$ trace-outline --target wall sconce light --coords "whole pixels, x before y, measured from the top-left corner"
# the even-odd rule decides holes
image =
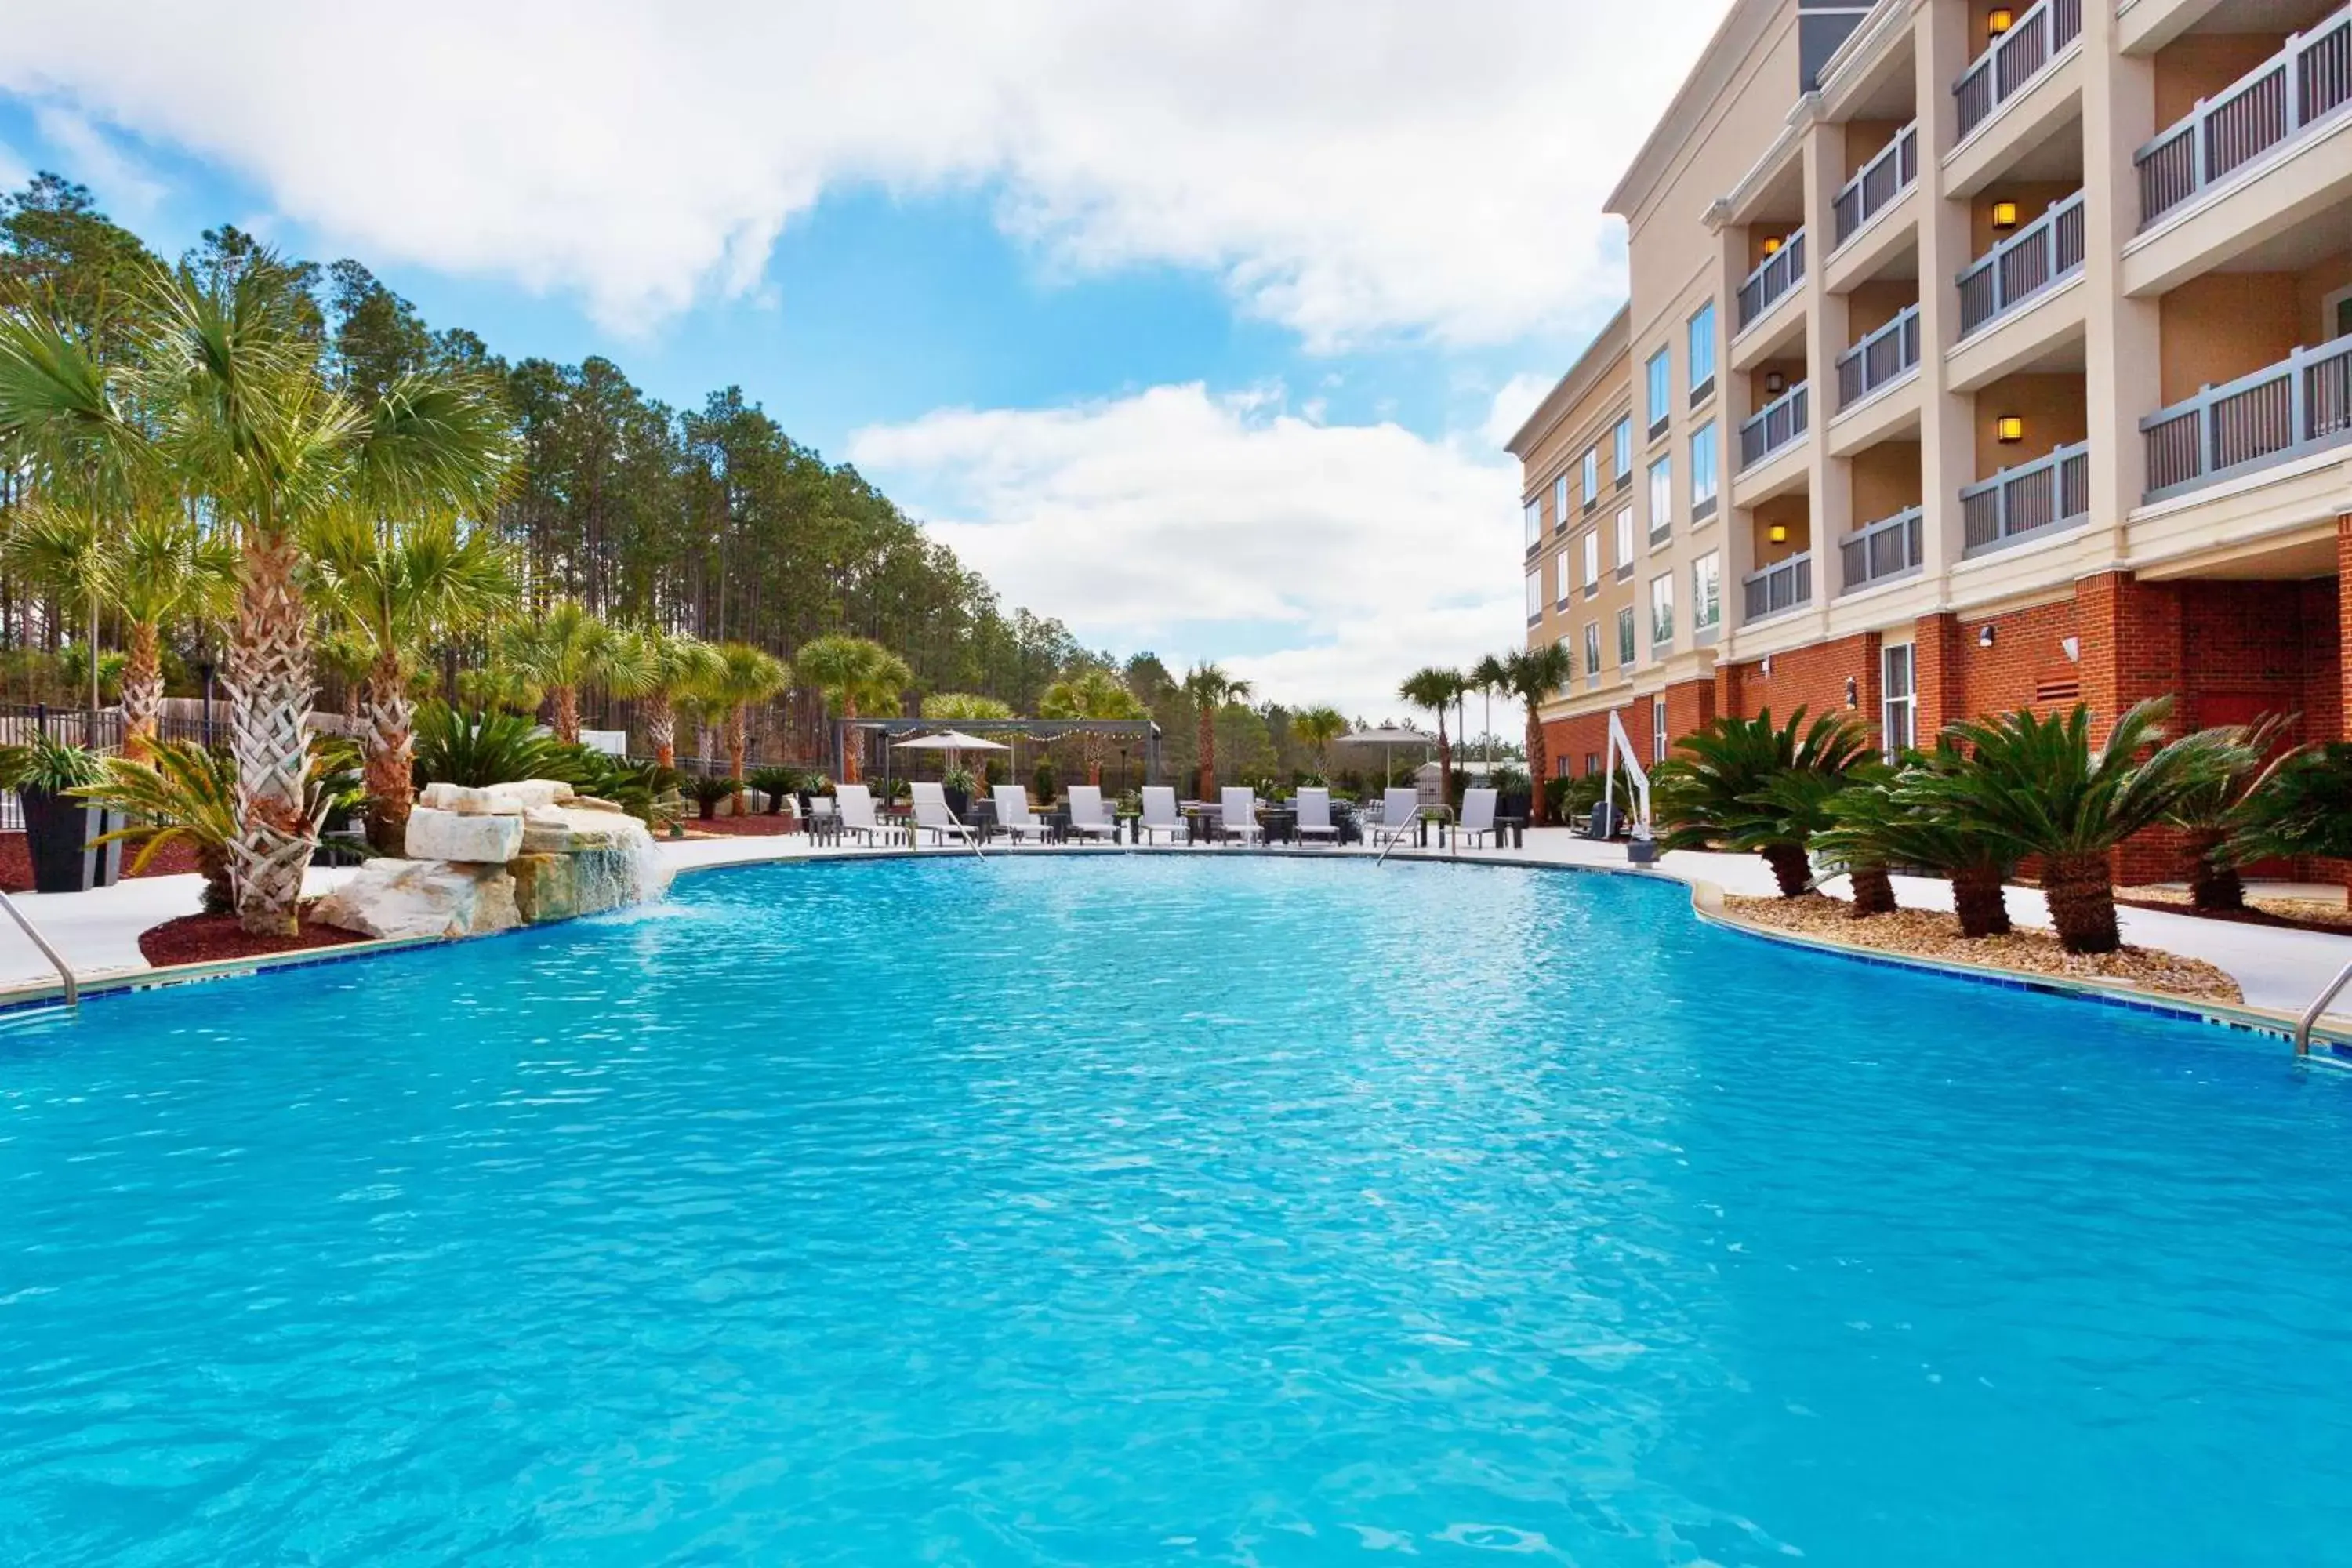
[[[1990,648],[1995,645],[1996,636],[1994,626],[1990,623],[1979,627],[1978,643],[1980,647]]]
[[[1993,202],[1990,216],[1991,227],[1997,232],[2006,233],[2015,228],[2019,222],[2019,210],[2017,202],[2006,200]]]
[[[1764,677],[1769,679],[1772,672],[1772,657],[1767,654],[1760,662],[1760,674]]]
[[[1783,247],[1784,240],[1779,237],[1769,237],[1763,240],[1761,247],[1763,253],[1767,258],[1775,255]]]
[[[1787,384],[1785,374],[1778,370],[1767,372],[1764,380],[1764,387],[1769,396],[1777,397],[1785,392]]]
[[[2075,637],[2070,636],[2061,639],[2062,650],[2070,662],[2079,662],[2079,639]]]
[[[1998,442],[2006,446],[2020,443],[2023,438],[2024,427],[2021,416],[2014,415],[2002,415],[1997,418],[1996,434]]]
[[[1855,677],[1848,676],[1844,682],[1844,697],[1845,706],[1850,709],[1858,707],[1858,683]]]
[[[1786,525],[1773,524],[1768,528],[1768,538],[1770,543],[1779,544],[1787,542],[1788,531]]]
[[[1990,37],[1998,37],[2006,34],[2014,26],[2014,14],[2009,6],[1995,6],[1988,16],[1988,29]]]

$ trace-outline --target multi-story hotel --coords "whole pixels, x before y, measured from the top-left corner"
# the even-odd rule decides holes
[[[1609,202],[1629,226],[1630,301],[1508,445],[1524,464],[1529,642],[1569,641],[1578,675],[1542,717],[1556,770],[1596,768],[1610,710],[1657,756],[1717,714],[1847,710],[1896,748],[1959,717],[2084,701],[2103,719],[2150,694],[2178,693],[2187,725],[2299,712],[2304,739],[2345,739],[2352,575],[2352,11],[2335,0],[2051,0],[2019,9],[1971,0],[1739,0]]]

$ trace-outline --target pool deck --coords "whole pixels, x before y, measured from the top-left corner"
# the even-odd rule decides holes
[[[2250,1007],[2294,1015],[2352,958],[2352,937],[2221,921],[2126,907],[2118,914],[2126,942],[2210,962],[2237,980]],[[179,876],[140,879],[72,896],[18,894],[16,900],[89,984],[147,971],[136,943],[140,931],[197,909],[200,878]],[[801,836],[759,837],[711,837],[662,842],[661,854],[677,871],[778,861],[864,858],[907,852],[815,846]],[[1594,844],[1556,828],[1528,831],[1524,848],[1450,851],[1399,847],[1391,861],[1443,860],[1627,870],[1622,846]],[[1675,851],[1645,873],[1741,896],[1769,896],[1775,890],[1769,871],[1756,856]],[[14,925],[0,921],[0,1003],[17,993],[35,994],[55,984],[54,971]],[[1939,880],[1896,877],[1897,900],[1913,908],[1950,909],[1949,886]],[[2021,925],[2047,927],[2046,905],[2036,889],[2011,887],[2008,895],[2012,919]],[[1282,857],[1369,857],[1369,847],[1267,850]],[[329,890],[351,872],[314,868],[305,889],[313,895]],[[1234,849],[1162,847],[1129,853],[1219,855]],[[2352,992],[2329,1016],[2336,1023],[2352,1022]],[[971,857],[969,848],[925,847],[919,854]],[[996,846],[988,856],[1041,853]],[[1105,854],[1119,852],[1098,847],[1069,853]]]

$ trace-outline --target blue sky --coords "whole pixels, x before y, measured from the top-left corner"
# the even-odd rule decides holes
[[[507,357],[608,355],[650,394],[682,405],[738,383],[798,437],[868,471],[1005,592],[1101,646],[1227,661],[1274,697],[1381,714],[1405,670],[1514,644],[1519,626],[1516,467],[1495,447],[1613,304],[1622,243],[1599,205],[1716,7],[1606,21],[1651,67],[1599,72],[1581,89],[1495,39],[1543,32],[1570,60],[1597,24],[1517,0],[1472,6],[1433,35],[1412,6],[1205,6],[1172,18],[1008,2],[984,18],[921,5],[861,12],[714,5],[685,21],[583,0],[554,33],[435,0],[394,34],[315,9],[211,26],[159,4],[135,26],[74,13],[32,17],[0,64],[0,175],[48,167],[89,184],[110,214],[169,253],[225,219],[319,261],[355,255],[437,325],[467,325]],[[1333,50],[1325,25],[1345,22],[1361,47]]]

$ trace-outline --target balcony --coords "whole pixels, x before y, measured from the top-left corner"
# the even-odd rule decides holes
[[[2352,7],[2347,7],[2304,34],[2290,37],[2279,53],[2212,100],[2200,100],[2192,113],[2149,142],[2136,154],[2143,230],[2206,188],[2225,180],[2274,147],[2300,138],[2352,102]]]
[[[1841,564],[1841,595],[1908,575],[1919,570],[1923,561],[1923,510],[1916,506],[1853,531],[1840,541]]]
[[[1958,134],[1963,141],[2001,106],[2034,80],[2082,30],[2082,0],[2043,0],[2019,16],[2011,27],[1990,44],[1953,86],[1958,110]]]
[[[2042,458],[2016,468],[2007,468],[1960,491],[1965,557],[1977,557],[2080,522],[2089,515],[2087,442],[2061,447]]]
[[[2083,267],[2085,248],[2084,194],[2079,192],[2045,210],[2038,218],[2000,242],[1957,277],[1960,300],[1960,334],[1963,339]]]
[[[1805,275],[1805,232],[1801,226],[1789,235],[1780,249],[1765,258],[1742,282],[1738,293],[1738,330],[1744,331],[1802,280]]]
[[[2284,464],[2307,455],[2352,445],[2352,335],[2313,348],[2299,348],[2286,360],[2221,386],[2203,388],[2196,397],[2156,413],[2141,423],[2147,464],[2147,500],[2152,501],[2241,474]]]
[[[1843,245],[1916,182],[1917,172],[1917,129],[1916,121],[1903,129],[1891,142],[1859,171],[1832,198],[1836,247]]]
[[[1809,383],[1798,383],[1745,421],[1739,429],[1740,469],[1748,469],[1804,436],[1809,428]]]
[[[1805,605],[1811,600],[1811,559],[1809,552],[1795,554],[1743,578],[1743,624],[1754,623]]]
[[[1836,362],[1841,411],[1895,382],[1917,367],[1921,353],[1919,307],[1916,302],[1842,353]]]

